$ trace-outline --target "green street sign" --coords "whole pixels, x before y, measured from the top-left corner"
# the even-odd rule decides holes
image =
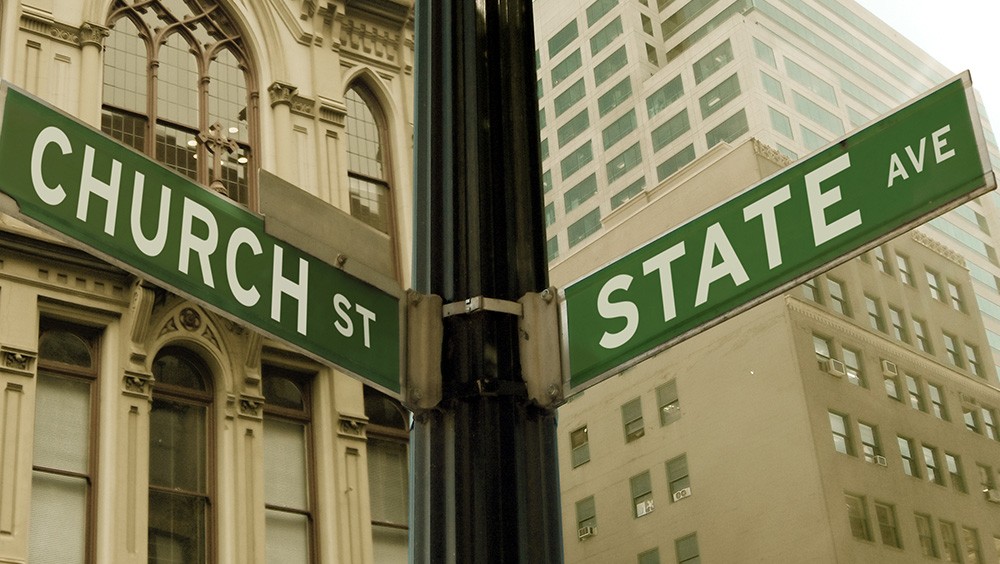
[[[292,346],[325,363],[332,364],[393,395],[400,397],[402,304],[400,297],[379,289],[268,234],[261,217],[170,170],[67,115],[5,83],[0,86],[0,190],[4,210],[142,277],[147,278]]]
[[[964,73],[863,129],[824,148],[565,288],[562,304],[565,331],[564,374],[570,393],[579,391],[854,256],[995,187],[968,74]]]

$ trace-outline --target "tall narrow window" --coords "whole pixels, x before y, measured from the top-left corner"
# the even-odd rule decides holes
[[[671,460],[666,463],[667,478],[669,486],[669,490],[673,501],[678,501],[690,494],[690,479],[686,455],[681,455]]]
[[[845,454],[854,455],[853,447],[847,424],[847,420],[846,416],[833,412],[829,412],[829,417],[835,449],[839,452]]]
[[[901,281],[905,284],[912,286],[915,285],[908,257],[897,253],[896,256],[897,269],[899,273]]]
[[[876,428],[863,422],[859,422],[859,433],[864,457],[867,462],[871,463],[875,463],[877,457],[882,455],[881,448]]]
[[[902,437],[897,437],[898,446],[899,448],[902,461],[904,474],[914,477],[919,477],[919,468],[916,460],[914,456],[914,449],[912,440]]]
[[[654,548],[643,552],[638,555],[637,560],[638,564],[660,564],[660,561],[658,548]]]
[[[630,478],[630,486],[634,516],[641,517],[651,512],[654,508],[653,504],[650,474],[648,470]]]
[[[968,527],[963,527],[962,532],[965,551],[965,562],[972,564],[982,564],[983,560],[979,540],[978,531]]]
[[[929,515],[916,513],[915,517],[919,539],[923,556],[934,558],[938,558],[940,555],[933,530],[932,519]]]
[[[913,318],[913,330],[915,337],[917,346],[922,352],[931,353],[933,352],[925,321]]]
[[[827,278],[827,284],[830,297],[830,306],[835,311],[846,316],[850,316],[850,310],[846,295],[846,291],[843,283],[831,278]]]
[[[866,505],[865,498],[848,494],[845,494],[845,501],[850,528],[853,536],[858,539],[863,540],[873,540],[871,525],[868,515]]]
[[[937,448],[926,445],[922,445],[922,449],[925,465],[927,480],[939,485],[944,485],[944,478],[942,472],[940,471],[939,456]]]
[[[408,443],[409,415],[398,402],[371,388],[365,388],[365,412],[369,420],[367,431],[368,467],[374,553],[374,561],[381,563],[407,563],[408,529]]]
[[[910,375],[905,376],[910,404],[912,408],[921,411],[926,411],[926,408],[919,381],[914,377]]]
[[[926,279],[929,292],[932,298],[939,300],[943,300],[943,295],[941,291],[941,286],[940,275],[936,272],[928,269],[926,272]]]
[[[940,419],[947,421],[949,418],[946,407],[944,403],[944,395],[941,387],[934,384],[928,383],[928,390],[931,403],[931,409],[933,414]]]
[[[311,461],[309,376],[280,368],[264,365],[262,371],[265,402],[263,448],[264,462],[265,524],[265,553],[268,561],[292,564],[312,562],[314,536],[311,494]]]
[[[390,188],[387,164],[388,160],[387,145],[384,141],[384,120],[378,111],[373,95],[362,85],[358,84],[348,89],[345,95],[347,110],[346,128],[348,137],[347,149],[350,192],[350,213],[382,232],[389,233],[392,220],[390,201]]]
[[[880,271],[887,274],[891,274],[891,268],[883,247],[879,246],[874,248],[874,254],[876,261],[877,266]]]
[[[965,311],[965,307],[961,292],[957,284],[948,279],[947,285],[950,303],[953,308],[958,311]]]
[[[885,326],[884,317],[882,313],[881,307],[877,300],[871,296],[865,295],[864,298],[870,326],[874,330],[882,332],[885,332]]]
[[[644,426],[640,398],[636,398],[624,404],[621,408],[622,418],[626,442],[630,442],[636,440],[644,435]]]
[[[657,403],[660,417],[661,426],[667,425],[679,419],[681,415],[679,397],[677,389],[676,380],[672,380],[656,388]]]
[[[957,491],[963,493],[967,493],[967,488],[960,458],[956,455],[945,452],[945,461],[948,472],[950,476],[952,487]]]
[[[95,434],[93,430],[96,423],[92,407],[98,367],[97,336],[95,332],[77,327],[52,323],[42,320],[38,348],[38,370],[36,382],[34,438],[32,457],[31,508],[29,535],[29,562],[88,563],[92,532],[92,498],[91,487],[94,464],[91,455]]]
[[[904,313],[899,309],[890,305],[889,308],[890,320],[892,327],[892,335],[898,340],[906,343],[910,343],[909,335],[905,324],[904,323]]]
[[[596,505],[594,495],[576,502],[576,507],[577,523],[578,529],[582,529],[588,526],[592,528],[597,526],[596,513]]]
[[[572,464],[574,468],[583,464],[590,460],[588,427],[586,425],[571,432],[570,436]]]
[[[675,541],[675,547],[678,564],[700,564],[700,551],[697,539],[696,532],[680,538]]]
[[[860,353],[845,346],[842,350],[846,374],[849,382],[860,387],[867,388],[867,383],[861,368]]]
[[[946,354],[950,363],[958,367],[963,367],[962,358],[958,348],[958,341],[956,337],[945,332],[943,332],[943,339],[945,344]]]
[[[149,498],[148,553],[150,563],[171,564],[176,562],[201,563],[208,561],[208,546],[212,529],[210,471],[212,464],[211,427],[210,409],[212,397],[209,372],[203,361],[188,350],[177,347],[167,347],[158,354],[153,364],[155,383],[150,414],[149,449]]]
[[[901,544],[896,516],[894,507],[887,504],[875,502],[876,518],[878,522],[881,540],[883,544],[899,548]]]
[[[939,521],[939,527],[941,535],[942,545],[945,561],[950,562],[962,562],[960,554],[957,536],[957,532],[954,523],[943,521]]]
[[[233,20],[215,3],[172,2],[164,0],[118,0],[108,22],[110,33],[105,43],[102,131],[182,174],[245,205],[255,205],[251,192],[256,184],[254,146],[256,111],[251,102],[257,98],[247,73],[251,66],[243,41]]]

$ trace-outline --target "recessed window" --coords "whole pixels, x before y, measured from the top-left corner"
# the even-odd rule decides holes
[[[931,404],[931,413],[940,419],[947,421],[949,419],[946,407],[944,403],[944,397],[942,388],[934,384],[928,383],[928,394]]]
[[[895,509],[892,505],[876,502],[875,507],[876,518],[878,522],[881,540],[883,544],[901,549],[901,544],[898,525],[896,517]]]
[[[943,521],[939,521],[939,525],[941,536],[943,553],[945,561],[952,562],[962,562],[960,552],[955,524],[950,522]]]
[[[346,122],[350,208],[351,215],[384,233],[390,233],[392,220],[388,161],[388,145],[384,140],[385,121],[374,96],[363,84],[356,84],[347,90],[345,97],[347,108]]]
[[[963,493],[967,493],[967,487],[959,455],[945,452],[945,465],[951,480],[952,487],[957,491]]]
[[[576,502],[576,512],[578,529],[582,529],[586,527],[597,527],[596,512],[596,505],[594,496],[590,496]]]
[[[937,300],[942,300],[943,296],[941,289],[940,275],[934,271],[928,269],[926,272],[926,279],[931,297]]]
[[[843,283],[837,280],[827,277],[827,286],[830,297],[830,307],[835,311],[846,316],[850,316],[850,310],[846,295],[845,287]]]
[[[897,437],[897,441],[903,465],[903,470],[906,475],[919,478],[920,476],[918,464],[916,459],[912,440],[904,437]]]
[[[408,541],[409,475],[409,414],[398,401],[372,388],[364,387],[365,414],[369,419],[366,427],[367,443],[369,492],[371,508],[372,537],[374,548],[374,562],[390,561],[392,554],[405,553]]]
[[[873,540],[871,525],[868,515],[865,498],[860,496],[845,494],[845,501],[850,529],[854,537],[860,540],[864,540],[869,541]]]
[[[922,450],[927,480],[939,485],[944,485],[944,478],[940,469],[939,454],[936,447],[926,445],[922,445]]]
[[[910,405],[912,408],[920,411],[926,411],[926,407],[924,399],[918,379],[911,375],[906,375],[905,377],[909,399]]]
[[[867,383],[861,366],[860,353],[845,346],[846,347],[842,347],[843,360],[848,381],[852,384],[863,388],[867,388]]]
[[[945,346],[946,354],[948,359],[951,364],[957,367],[963,367],[963,361],[958,346],[958,340],[955,336],[945,332],[942,333]]]
[[[650,513],[654,508],[652,497],[650,474],[648,470],[630,478],[630,486],[632,501],[633,513],[634,517],[641,517]]]
[[[676,380],[672,380],[656,388],[657,402],[661,426],[665,426],[679,419],[681,415],[681,411],[679,397],[677,390]]]
[[[882,312],[881,306],[877,299],[866,294],[864,298],[869,324],[872,329],[883,333],[886,330],[884,316]]]
[[[909,343],[910,340],[904,315],[901,309],[891,305],[888,306],[890,323],[892,327],[892,336],[898,340],[905,343]]]
[[[640,398],[636,398],[622,405],[621,410],[623,424],[626,442],[630,442],[642,437],[644,434],[644,426]]]
[[[866,461],[870,463],[875,463],[878,456],[882,456],[882,451],[876,427],[863,422],[859,422],[859,435],[861,442],[863,455]]]
[[[931,342],[929,339],[926,322],[917,318],[913,318],[913,330],[915,339],[915,343],[920,350],[929,354],[933,353]]]
[[[678,501],[686,497],[685,494],[690,494],[690,479],[686,455],[681,455],[667,462],[666,465],[667,478],[672,501]]]
[[[696,534],[694,533],[680,538],[675,541],[675,548],[678,564],[696,564],[700,563],[700,552]]]
[[[940,558],[940,553],[937,544],[933,529],[932,518],[928,515],[916,513],[915,517],[918,535],[922,553],[923,556],[933,558]]]
[[[847,417],[832,411],[828,413],[833,439],[834,446],[836,451],[844,454],[853,455],[854,451],[852,442],[848,428]]]
[[[915,282],[912,274],[912,270],[910,266],[909,258],[903,255],[897,253],[896,256],[897,269],[899,273],[901,281],[905,284],[910,286],[914,286]]]
[[[589,435],[587,426],[584,426],[571,432],[570,437],[572,466],[575,468],[589,461],[590,460],[589,443]]]
[[[891,274],[891,269],[886,255],[885,250],[882,246],[877,246],[872,250],[876,260],[875,264],[879,271],[887,274]]]

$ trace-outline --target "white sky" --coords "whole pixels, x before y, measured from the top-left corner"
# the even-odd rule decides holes
[[[856,0],[863,6],[955,73],[970,69],[974,87],[979,91],[994,130],[1000,127],[1000,101],[1000,44],[997,40],[997,35],[1000,30],[1000,2],[991,0]]]

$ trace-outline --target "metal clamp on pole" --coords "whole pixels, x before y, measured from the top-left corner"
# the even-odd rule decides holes
[[[565,402],[561,366],[560,320],[556,288],[550,288],[540,293],[527,293],[519,301],[523,312],[519,320],[519,351],[522,376],[526,384],[529,398],[541,407],[554,408]]]
[[[480,311],[489,311],[509,314],[520,317],[522,314],[522,303],[478,296],[467,299],[462,302],[454,302],[444,305],[442,313],[444,318],[450,317],[456,315],[470,314]]]
[[[406,321],[407,328],[406,379],[404,386],[404,404],[412,411],[432,409],[442,400],[442,379],[441,360],[443,340],[442,297],[435,295],[425,295],[409,289],[406,295],[407,310]]]

